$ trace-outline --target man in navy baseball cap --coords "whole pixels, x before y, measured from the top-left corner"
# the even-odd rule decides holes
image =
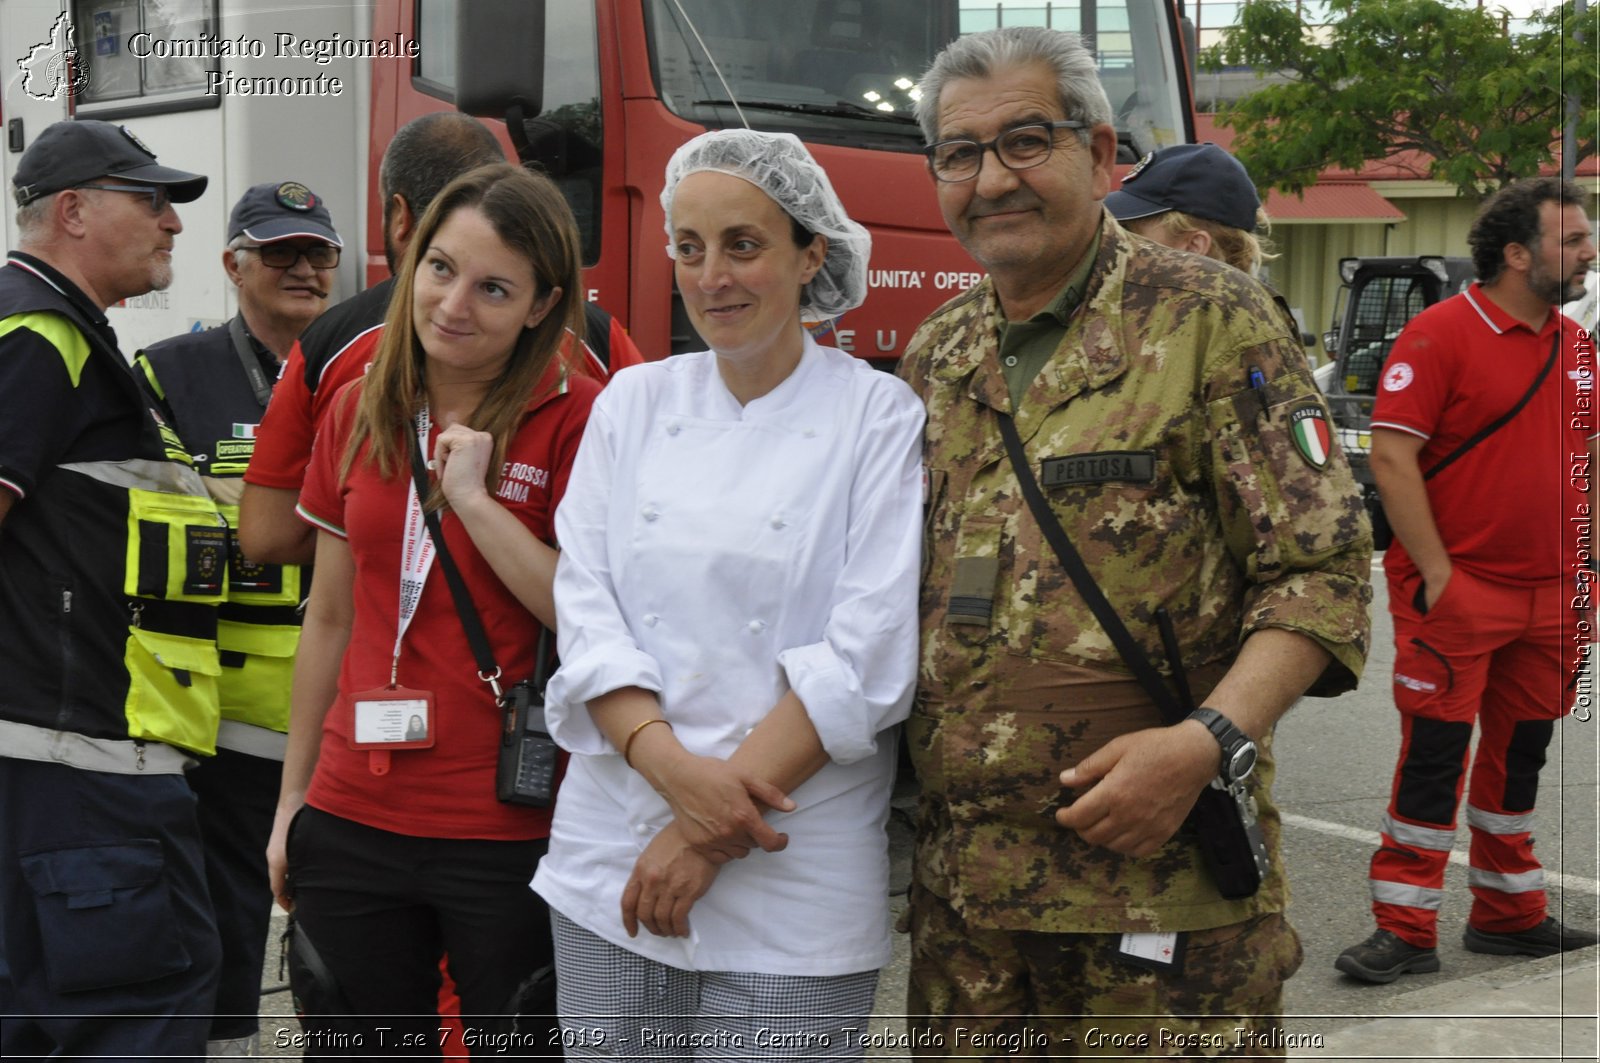
[[[1210,142],[1194,145],[1177,145],[1147,154],[1125,177],[1121,188],[1108,194],[1103,204],[1126,229],[1167,246],[1216,258],[1253,275],[1258,271],[1264,256],[1255,232],[1265,219],[1256,189],[1243,165],[1222,148]]]
[[[110,190],[143,191],[139,187],[117,188],[115,181],[162,188],[168,201],[182,204],[197,199],[207,187],[208,177],[158,165],[155,154],[126,127],[95,120],[59,121],[45,129],[21,157],[12,178],[16,203],[21,208],[47,195],[82,186],[110,177],[115,182],[104,182]]]
[[[296,237],[314,238],[336,247],[342,247],[342,241],[333,227],[331,216],[324,201],[303,184],[296,181],[260,183],[247,189],[233,208],[229,218],[228,237],[230,241],[243,237],[256,244],[265,244]]]

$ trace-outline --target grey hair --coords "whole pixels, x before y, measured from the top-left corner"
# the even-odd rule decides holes
[[[238,253],[256,246],[249,237],[242,233],[231,239],[224,249],[231,253],[235,268],[243,268]]]
[[[1089,125],[1112,124],[1114,113],[1101,84],[1094,58],[1077,34],[1034,26],[1013,26],[960,36],[937,55],[919,83],[916,116],[926,140],[932,144],[938,136],[939,100],[948,82],[959,79],[987,79],[1000,70],[1036,62],[1046,64],[1056,75],[1057,91],[1064,115]],[[1088,142],[1088,129],[1078,131],[1081,141]]]
[[[27,204],[18,208],[15,217],[20,242],[33,243],[44,237],[56,193],[52,193],[34,200]]]

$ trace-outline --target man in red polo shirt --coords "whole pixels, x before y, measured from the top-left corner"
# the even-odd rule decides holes
[[[1380,845],[1369,870],[1377,932],[1339,955],[1335,968],[1359,980],[1385,984],[1408,972],[1438,971],[1437,918],[1475,720],[1481,729],[1467,800],[1472,904],[1463,945],[1482,954],[1544,956],[1597,944],[1592,930],[1566,926],[1548,913],[1543,870],[1533,853],[1532,828],[1538,779],[1555,724],[1571,701],[1574,635],[1590,623],[1588,570],[1580,565],[1594,515],[1588,491],[1596,432],[1594,339],[1556,308],[1583,293],[1583,275],[1596,252],[1580,189],[1556,178],[1513,183],[1485,204],[1468,235],[1479,283],[1418,315],[1400,335],[1384,369],[1373,415],[1372,467],[1396,541],[1384,559],[1397,646],[1393,692],[1401,720],[1401,749]]]

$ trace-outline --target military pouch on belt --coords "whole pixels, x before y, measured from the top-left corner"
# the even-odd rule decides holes
[[[1021,439],[1009,415],[1001,413],[996,418],[1020,487],[1044,535],[1079,592],[1138,681],[1171,725],[1186,719],[1188,711],[1164,684],[1159,673],[1104,595],[1047,503],[1028,463]],[[1238,899],[1255,895],[1270,867],[1270,859],[1250,796],[1240,781],[1224,788],[1218,779],[1202,791],[1188,819],[1196,831],[1199,848],[1223,898]],[[1162,633],[1169,639],[1169,653],[1188,702],[1186,681],[1182,679],[1182,663],[1176,654],[1176,641],[1169,628]]]

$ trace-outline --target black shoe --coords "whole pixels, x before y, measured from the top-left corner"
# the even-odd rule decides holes
[[[1407,972],[1422,973],[1436,972],[1441,968],[1436,949],[1413,946],[1389,931],[1379,929],[1363,942],[1343,951],[1335,962],[1336,969],[1352,977],[1375,984],[1389,984]]]
[[[1481,931],[1469,925],[1463,937],[1464,946],[1470,952],[1495,955],[1517,955],[1543,957],[1600,944],[1600,937],[1591,931],[1565,926],[1553,916],[1548,916],[1543,922],[1523,931],[1500,933]]]

